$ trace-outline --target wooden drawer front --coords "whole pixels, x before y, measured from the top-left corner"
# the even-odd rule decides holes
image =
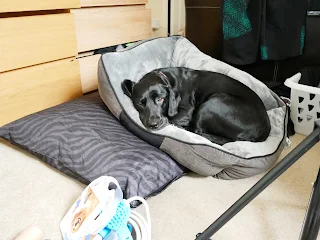
[[[77,61],[70,61],[73,59],[67,59],[39,65],[16,70],[2,73],[0,73],[0,117],[0,126],[27,115],[43,109],[51,107],[75,98],[82,95],[79,70],[79,65]]]
[[[56,14],[32,16],[7,18],[0,18],[0,72],[1,72],[51,61],[71,57],[77,55],[77,51],[73,15],[69,13],[64,14]]]
[[[82,92],[85,93],[95,90],[98,88],[98,63],[101,56],[100,54],[96,54],[98,55],[94,55],[78,59],[80,67],[80,72],[82,88]]]
[[[41,10],[62,9],[76,8],[80,7],[80,0],[1,0],[0,7],[0,12],[13,12],[28,11]]]
[[[77,43],[79,52],[83,52],[91,50],[133,41],[149,38],[151,37],[151,10],[145,9],[145,5],[140,5],[138,6],[103,7],[99,8],[88,8],[71,10],[75,18],[75,23]]]
[[[142,4],[146,4],[147,2],[147,0],[81,0],[81,5],[82,7],[91,6],[105,6],[122,5],[129,5]]]

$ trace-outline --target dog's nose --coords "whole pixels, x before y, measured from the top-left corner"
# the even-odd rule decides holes
[[[154,122],[150,123],[150,121],[148,124],[150,128],[155,129],[157,129],[159,127],[159,123],[158,122]]]
[[[153,129],[157,129],[159,127],[160,123],[160,118],[158,117],[150,117],[150,119],[148,121],[148,126]]]

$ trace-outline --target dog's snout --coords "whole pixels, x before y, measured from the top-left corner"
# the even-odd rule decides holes
[[[160,120],[161,120],[159,116],[151,116],[148,121],[148,126],[153,129],[157,129],[160,125]]]
[[[151,123],[149,123],[149,127],[153,129],[157,129],[159,127],[159,123],[153,122]]]

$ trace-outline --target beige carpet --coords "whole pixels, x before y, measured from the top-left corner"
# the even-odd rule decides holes
[[[1,240],[13,239],[21,229],[32,223],[40,227],[45,235],[46,239],[61,239],[59,223],[65,213],[80,194],[84,186],[54,170],[41,162],[34,157],[21,151],[1,141],[0,146],[0,208],[1,212],[0,225]],[[293,240],[298,238],[312,187],[312,183],[315,179],[320,163],[320,143],[317,144],[274,183],[263,192],[215,235],[214,239],[225,240],[235,239],[256,240]],[[160,194],[147,200],[151,209],[153,240],[193,240],[196,234],[206,228],[252,186],[261,178],[263,174],[247,179],[231,181],[218,180],[211,177],[200,177],[194,174],[190,174],[175,182]],[[292,146],[284,151],[283,156],[302,140],[303,136],[296,134],[292,139]]]

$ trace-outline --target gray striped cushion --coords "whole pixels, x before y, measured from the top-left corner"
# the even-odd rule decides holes
[[[170,183],[184,174],[184,168],[180,166],[166,154],[160,150],[148,144],[126,130],[109,111],[97,92],[60,105],[28,116],[0,128],[0,137],[1,137],[37,156],[48,164],[68,175],[86,184],[103,175],[113,176],[118,180],[126,198],[137,196],[147,197],[159,192]]]

